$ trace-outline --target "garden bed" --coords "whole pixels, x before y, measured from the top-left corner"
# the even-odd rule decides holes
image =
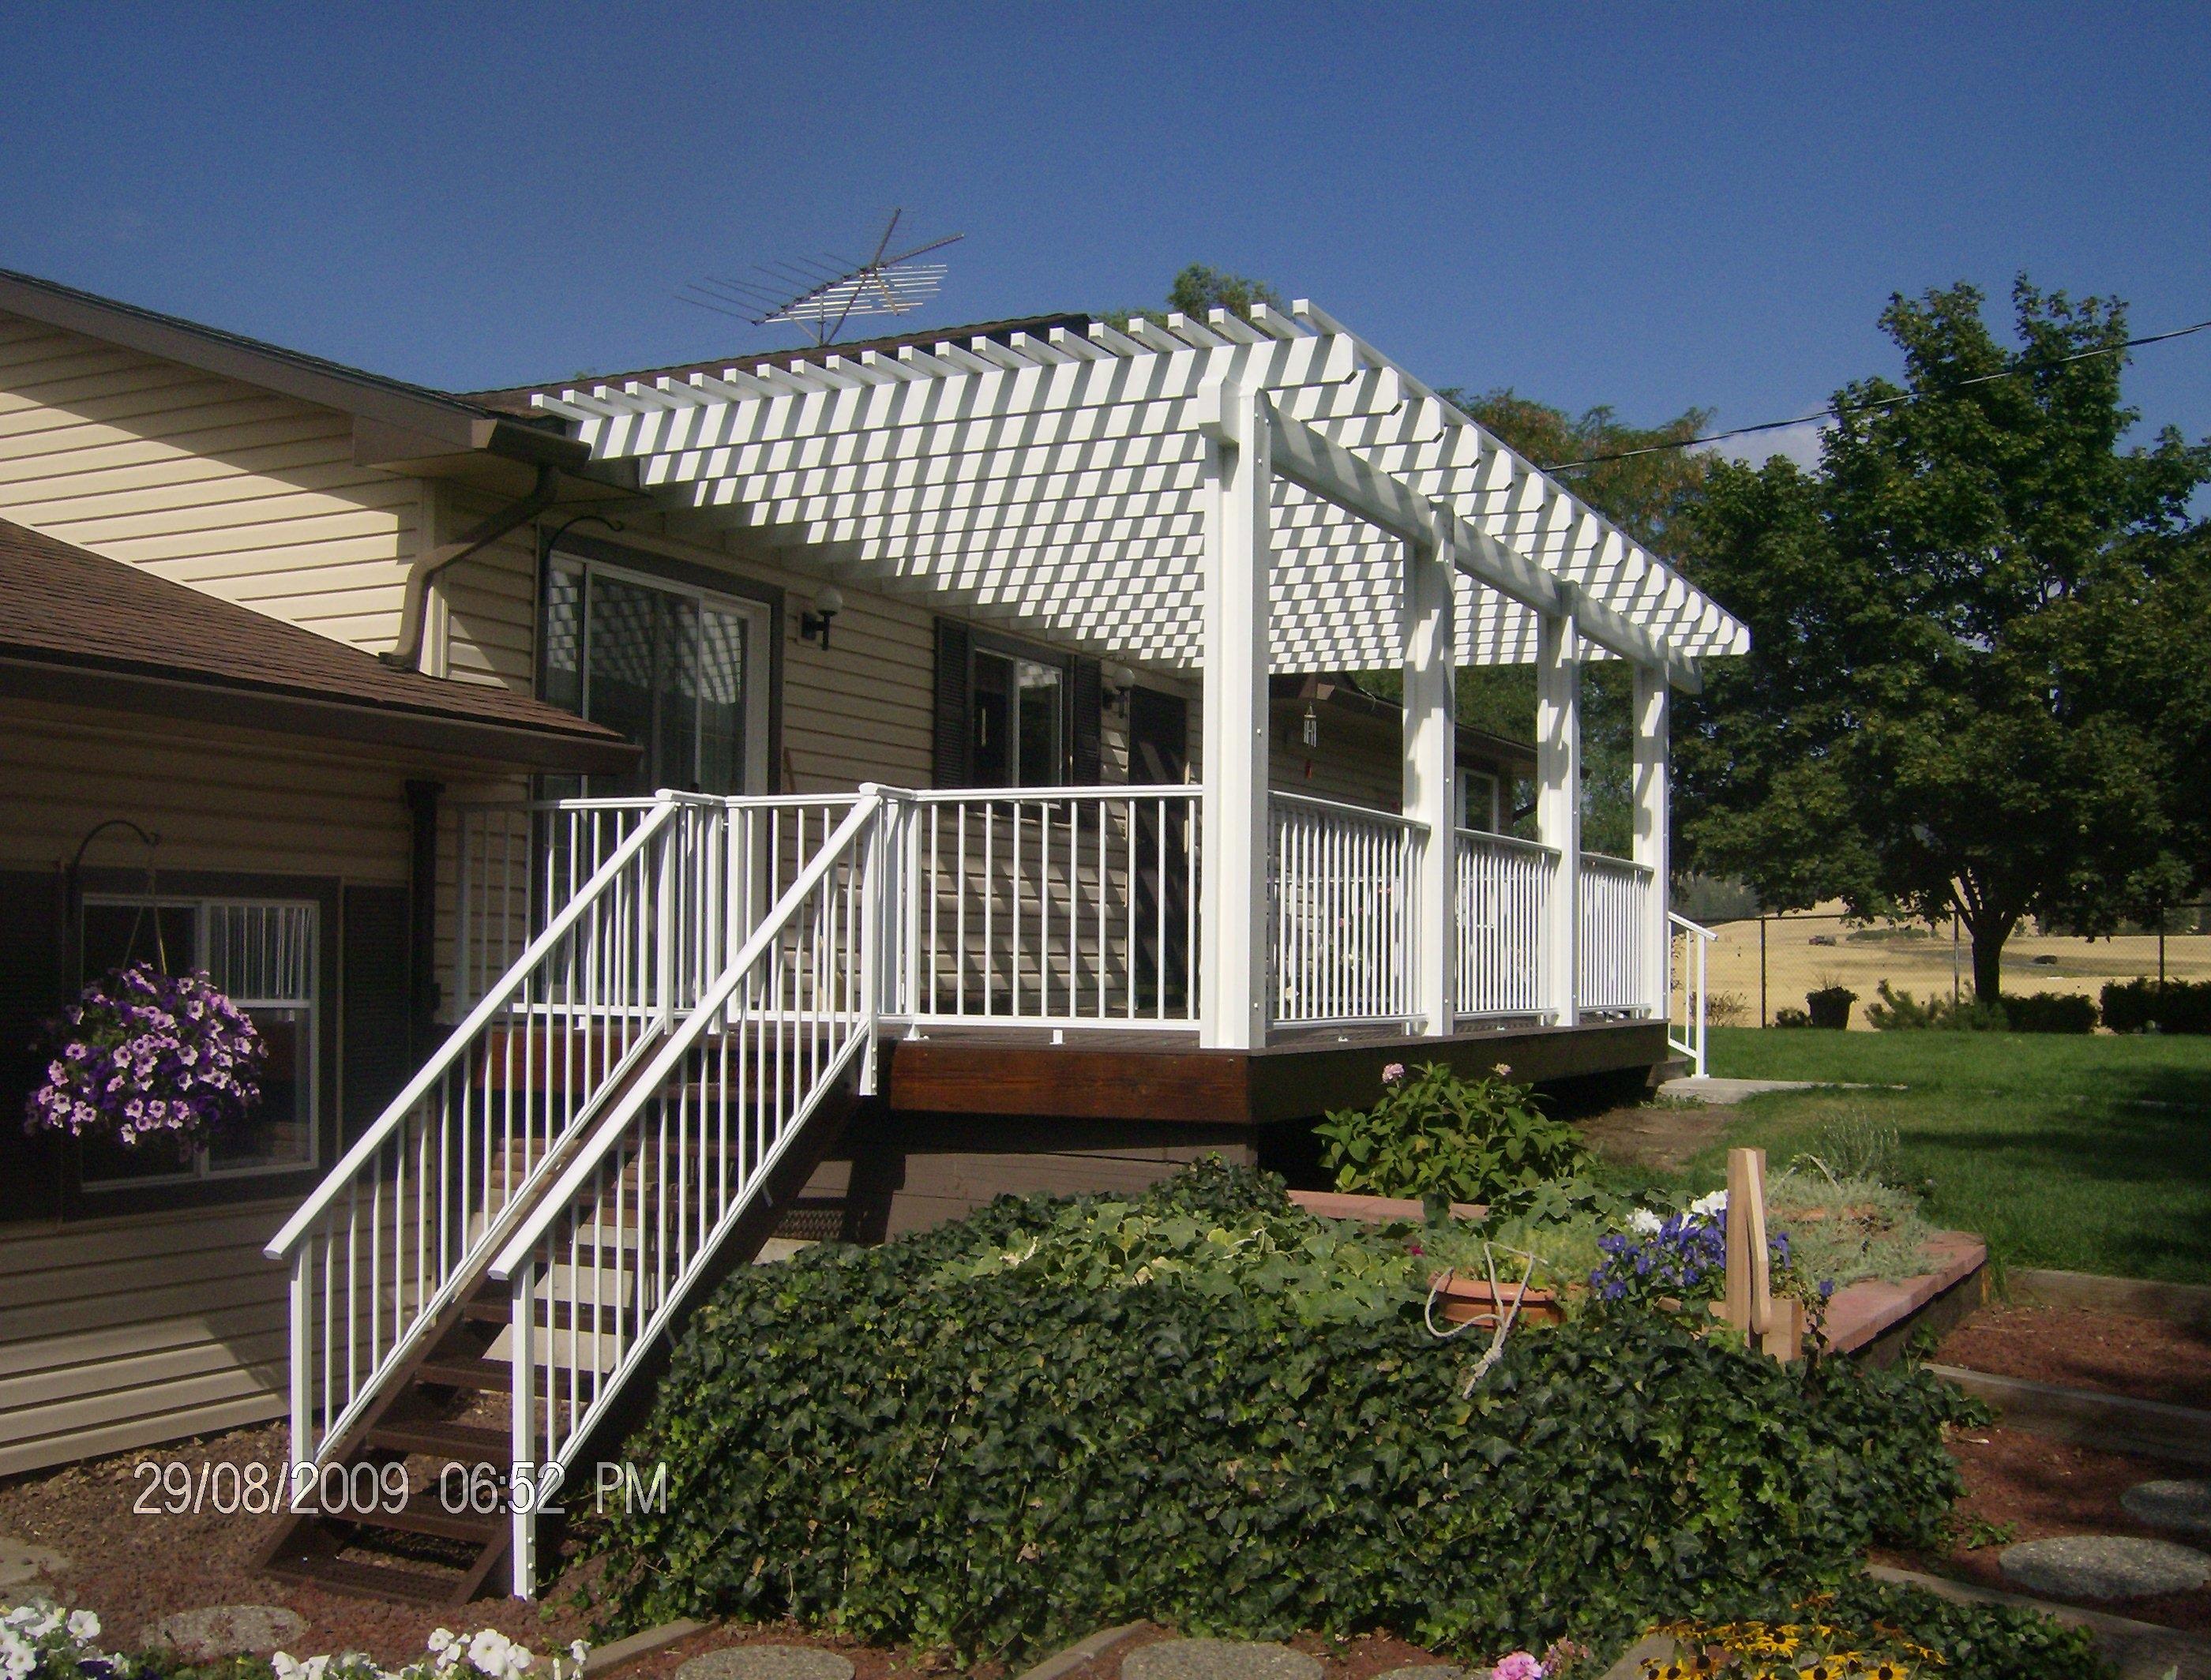
[[[1993,1304],[1948,1333],[1936,1356],[1941,1363],[1996,1375],[2211,1411],[2211,1330],[2157,1319],[2073,1308]]]
[[[1947,1551],[1909,1555],[1876,1550],[1875,1557],[2002,1591],[2022,1591],[2003,1577],[1998,1559],[2003,1544],[2067,1535],[2094,1534],[2175,1539],[2175,1536],[2137,1522],[2121,1505],[2121,1496],[2132,1485],[2178,1474],[2169,1465],[2088,1447],[1999,1425],[1953,1433],[1949,1448],[1965,1478],[1966,1493],[1955,1509],[1954,1528],[1960,1543]],[[2211,1587],[2190,1592],[2120,1600],[2077,1600],[2082,1606],[2197,1634],[2211,1634]]]

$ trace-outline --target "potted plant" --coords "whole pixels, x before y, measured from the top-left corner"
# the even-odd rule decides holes
[[[74,1139],[100,1138],[134,1152],[153,1141],[186,1159],[211,1136],[240,1122],[258,1102],[266,1047],[251,1021],[201,971],[174,977],[142,961],[110,972],[88,984],[76,1002],[48,1026],[52,1056],[27,1103],[26,1130]]]
[[[1837,982],[1828,982],[1807,994],[1807,1006],[1810,1026],[1820,1029],[1847,1030],[1851,1008],[1857,1000],[1857,994]]]

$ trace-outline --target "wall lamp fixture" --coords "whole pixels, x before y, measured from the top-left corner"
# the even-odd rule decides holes
[[[830,647],[831,620],[845,608],[841,592],[833,586],[825,586],[815,595],[812,610],[801,612],[798,633],[803,640],[817,640],[825,652]]]

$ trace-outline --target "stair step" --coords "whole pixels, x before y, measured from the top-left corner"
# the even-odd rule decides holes
[[[488,1393],[507,1393],[512,1390],[512,1365],[509,1362],[481,1357],[432,1357],[415,1369],[415,1380],[424,1384]],[[597,1373],[587,1368],[576,1372],[579,1386],[588,1388],[595,1383]],[[541,1394],[547,1391],[548,1377],[542,1365],[536,1370],[536,1387]],[[565,1389],[568,1374],[564,1366],[560,1380]]]
[[[422,1572],[390,1568],[333,1556],[298,1555],[272,1560],[264,1572],[281,1579],[318,1586],[346,1596],[397,1601],[425,1605],[442,1605],[454,1602],[465,1578],[457,1574],[447,1578]]]
[[[411,1453],[441,1455],[454,1460],[469,1463],[488,1462],[504,1465],[510,1461],[512,1438],[506,1429],[433,1419],[393,1419],[388,1417],[371,1426],[365,1437],[367,1445]]]
[[[451,1513],[445,1510],[435,1490],[426,1489],[415,1495],[397,1511],[378,1508],[373,1514],[347,1515],[342,1520],[360,1528],[387,1530],[456,1540],[482,1546],[501,1542],[508,1533],[508,1523],[502,1517],[470,1513]]]
[[[586,1331],[614,1330],[623,1321],[621,1306],[609,1302],[596,1308],[587,1302],[573,1308],[566,1302],[553,1303],[549,1325],[546,1310],[548,1303],[540,1296],[535,1322],[538,1328],[571,1329],[580,1323]],[[480,1322],[509,1324],[512,1317],[512,1297],[502,1291],[482,1296],[462,1303],[463,1316]]]

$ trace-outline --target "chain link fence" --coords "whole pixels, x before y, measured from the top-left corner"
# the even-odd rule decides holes
[[[1779,1010],[1807,1011],[1808,994],[1838,985],[1857,994],[1847,1019],[1851,1030],[1870,1029],[1867,1012],[1884,980],[1893,990],[1951,1002],[1974,995],[1970,940],[1954,918],[1931,928],[1924,923],[1862,922],[1837,912],[1804,912],[1709,922],[1717,937],[1708,952],[1709,1019],[1712,1025],[1772,1025]],[[2170,909],[2162,924],[2093,938],[2055,933],[2026,922],[2007,943],[2002,955],[2002,988],[2005,994],[2075,994],[2097,1000],[2109,982],[2211,982],[2211,904]]]

